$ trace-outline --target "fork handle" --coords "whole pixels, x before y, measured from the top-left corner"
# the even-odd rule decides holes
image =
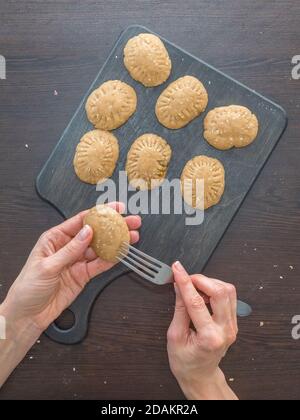
[[[247,317],[251,315],[253,311],[250,305],[240,300],[238,300],[237,303],[237,316],[242,317]],[[200,292],[200,294],[204,300],[206,304],[209,304],[209,300],[210,300],[208,296]]]

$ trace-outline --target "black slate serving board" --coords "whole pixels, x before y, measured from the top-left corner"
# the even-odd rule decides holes
[[[286,127],[287,119],[285,111],[278,105],[229,77],[161,37],[165,44],[172,61],[172,72],[167,82],[157,88],[146,88],[132,79],[123,64],[123,49],[128,39],[140,33],[152,31],[140,26],[131,26],[122,33],[109,56],[70,122],[53,152],[38,177],[36,185],[39,195],[54,206],[67,218],[84,209],[94,206],[99,195],[95,187],[80,182],[74,172],[72,163],[76,146],[82,135],[93,128],[87,119],[84,107],[88,94],[106,80],[119,79],[131,85],[136,91],[138,98],[137,111],[125,125],[114,131],[119,140],[120,150],[120,158],[113,179],[117,180],[119,171],[124,170],[127,153],[133,141],[143,133],[152,132],[165,138],[171,146],[173,153],[168,172],[168,179],[178,178],[186,162],[194,156],[202,154],[217,158],[223,163],[226,173],[226,189],[221,203],[205,212],[204,224],[197,226],[185,226],[185,215],[142,215],[143,221],[141,232],[141,239],[138,245],[140,249],[170,264],[177,259],[181,260],[190,272],[201,272],[234,216]],[[209,110],[215,107],[230,104],[245,105],[255,112],[259,120],[260,128],[257,140],[247,148],[222,152],[214,149],[203,140],[203,118]],[[156,100],[164,88],[179,77],[187,74],[197,76],[204,84],[209,94],[209,103],[206,112],[183,129],[172,131],[161,126],[157,120],[154,111]],[[94,301],[101,291],[112,281],[128,270],[120,264],[112,270],[91,282],[70,308],[74,314],[75,320],[73,327],[68,330],[60,330],[55,323],[47,331],[48,336],[61,343],[72,344],[81,341],[87,333],[89,314]]]

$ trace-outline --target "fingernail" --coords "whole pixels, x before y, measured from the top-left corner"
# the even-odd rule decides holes
[[[77,235],[77,237],[80,241],[84,241],[89,237],[91,228],[89,225],[85,225],[79,232]]]
[[[178,261],[177,260],[174,264],[175,269],[180,272],[185,272],[185,270],[181,263]]]

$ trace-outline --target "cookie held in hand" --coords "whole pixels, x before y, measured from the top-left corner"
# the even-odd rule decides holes
[[[84,218],[84,224],[88,224],[93,230],[93,238],[91,244],[91,246],[94,251],[102,260],[114,263],[118,262],[118,257],[121,250],[125,254],[127,254],[126,248],[126,244],[129,244],[130,240],[130,233],[125,219],[114,209],[106,205],[98,205],[90,210]]]

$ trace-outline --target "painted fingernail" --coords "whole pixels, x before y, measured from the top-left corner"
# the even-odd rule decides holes
[[[181,263],[178,261],[177,260],[174,264],[175,269],[180,272],[184,272],[185,270]]]
[[[89,225],[85,225],[79,232],[77,235],[77,237],[80,241],[84,241],[88,238],[90,234],[91,228]]]

